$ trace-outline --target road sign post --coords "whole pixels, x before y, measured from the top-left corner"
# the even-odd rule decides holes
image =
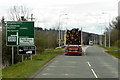
[[[14,63],[14,46],[12,46],[12,66]]]
[[[22,55],[22,63],[24,60],[24,55]]]
[[[7,28],[6,35],[7,33],[6,38],[6,45],[8,46],[12,46],[12,60],[12,64],[14,64],[14,47],[13,46],[34,46],[34,22],[32,21],[7,21]],[[22,62],[23,60],[23,55],[22,57]]]
[[[31,61],[32,59],[32,54],[31,56]]]

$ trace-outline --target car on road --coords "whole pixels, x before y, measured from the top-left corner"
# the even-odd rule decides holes
[[[93,41],[89,41],[89,45],[92,46],[93,46]]]

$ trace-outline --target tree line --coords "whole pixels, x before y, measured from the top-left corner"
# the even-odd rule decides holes
[[[110,32],[110,36],[111,46],[116,46],[114,47],[120,48],[120,36],[119,38],[120,34],[120,16],[117,16],[113,21],[112,19],[111,23],[109,23],[109,28],[106,28],[106,37],[107,45],[109,45],[109,30]],[[104,34],[105,34],[105,33],[104,32]]]

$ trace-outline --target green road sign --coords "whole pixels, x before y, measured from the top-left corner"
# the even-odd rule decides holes
[[[21,46],[19,45],[26,46],[30,46],[34,45],[34,22],[30,21],[7,21],[7,38],[6,36],[7,39],[6,40],[7,46],[19,46],[17,45]]]

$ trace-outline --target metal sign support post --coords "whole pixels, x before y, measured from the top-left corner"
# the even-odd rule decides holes
[[[31,14],[31,19],[30,17],[31,21],[36,18],[33,18],[33,14]],[[32,59],[32,54],[31,56],[31,61]]]
[[[31,61],[32,59],[32,54],[31,56]]]
[[[12,66],[14,63],[14,47],[12,45]]]
[[[22,63],[24,60],[24,55],[22,55]]]

